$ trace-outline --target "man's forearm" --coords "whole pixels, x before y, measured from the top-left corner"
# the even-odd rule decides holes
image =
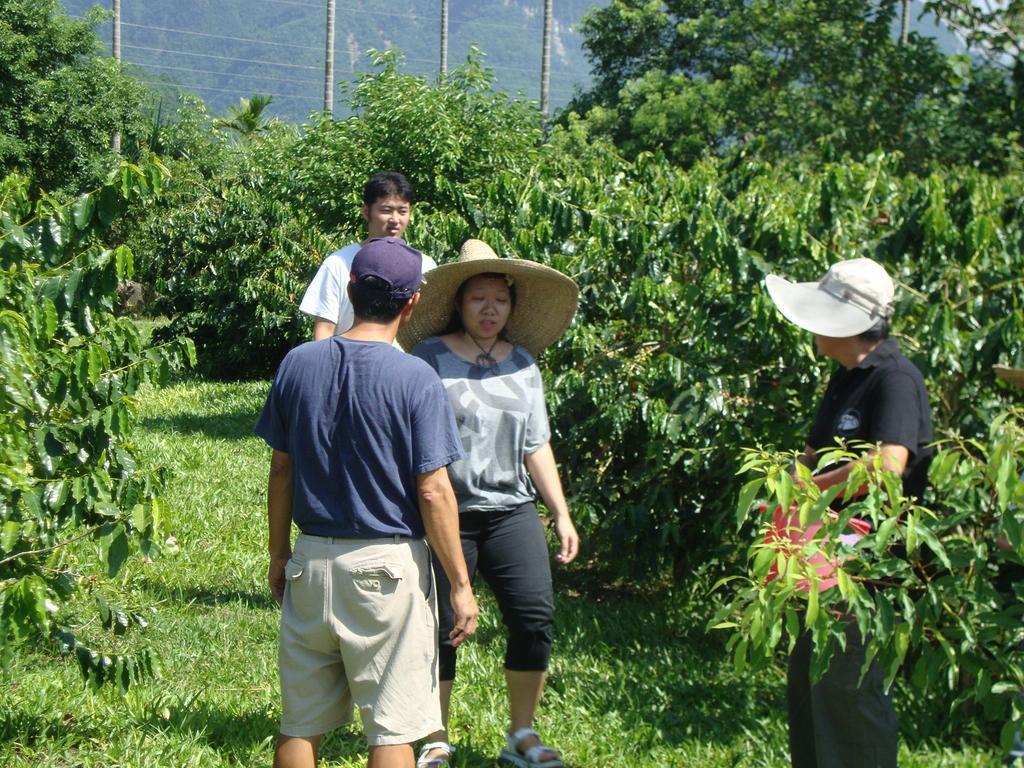
[[[272,458],[268,484],[268,508],[269,554],[275,558],[289,557],[291,553],[292,492],[291,469],[287,454],[275,451]]]
[[[468,573],[463,555],[459,531],[458,507],[454,493],[449,483],[439,484],[435,487],[421,490],[419,494],[419,506],[425,528],[427,541],[445,572],[453,588],[463,588],[469,585]]]
[[[446,467],[419,475],[417,481],[418,504],[424,524],[427,539],[435,556],[444,570],[451,585],[450,599],[454,618],[454,625],[449,635],[453,647],[458,646],[475,632],[479,610],[473,595],[463,554],[459,532],[458,509],[454,492],[449,481]]]

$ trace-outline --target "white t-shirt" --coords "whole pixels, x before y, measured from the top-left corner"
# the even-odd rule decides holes
[[[333,320],[336,324],[335,335],[343,333],[350,329],[354,322],[353,309],[347,293],[352,263],[362,244],[354,243],[327,255],[307,289],[299,306],[300,311],[315,318]],[[425,273],[436,267],[435,261],[424,254],[422,258],[422,271]]]

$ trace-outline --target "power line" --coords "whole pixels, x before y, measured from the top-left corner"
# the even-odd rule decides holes
[[[321,5],[316,5],[307,3],[295,2],[292,0],[260,0],[265,3],[287,5],[312,8],[319,10],[321,9]]]
[[[225,89],[207,86],[202,86],[162,81],[151,81],[139,80],[139,82],[150,85],[174,89],[179,91],[186,90],[192,90],[209,91],[239,95],[244,92],[242,89]],[[283,94],[277,93],[261,92],[261,94],[276,98],[306,101],[316,101],[317,99],[313,97],[296,96],[291,94]]]
[[[317,71],[318,67],[232,57],[228,57],[167,49],[163,49],[123,44],[123,48],[159,53],[164,53],[254,64],[264,66],[296,68]],[[139,61],[126,62],[136,66],[201,72],[221,75],[225,77],[245,77],[257,79],[261,76],[206,71],[152,64]],[[529,68],[509,66],[485,65],[486,68],[497,72],[508,71],[521,72],[533,75],[538,71],[534,68]],[[310,80],[296,80],[265,75],[265,79],[284,82],[314,83]],[[413,57],[406,57],[405,61],[425,63],[432,66],[436,65],[436,60]],[[571,77],[571,73],[567,70],[557,71],[552,71],[552,76],[564,76]],[[372,70],[352,70],[353,74]]]
[[[317,47],[275,42],[271,41],[252,38],[245,38],[233,36],[199,32],[189,30],[123,22],[121,25],[141,29],[202,37],[221,40],[285,47],[296,49],[320,52],[321,48]],[[434,63],[434,59],[406,58],[411,61],[419,61],[427,63]],[[506,25],[489,24],[483,22],[479,25],[507,28]],[[518,68],[524,71],[533,71],[528,68]],[[503,67],[507,69],[517,69],[514,67]],[[477,22],[469,22],[475,24]]]
[[[190,52],[130,45],[125,44],[121,47],[139,50],[148,51],[158,53],[163,53],[210,58],[221,60],[233,61],[273,66],[295,68],[318,71],[319,67],[304,65],[280,63],[233,57],[227,57],[208,54]]]
[[[129,26],[144,29],[243,42],[265,45],[272,45],[319,52],[319,47],[302,46],[255,39],[205,33],[122,22],[122,26]],[[282,63],[270,61],[228,57],[185,51],[145,47],[125,44],[121,47],[154,52],[219,59],[272,66],[318,70],[318,67]],[[529,67],[519,67],[512,65],[494,65],[485,63],[484,67],[498,71],[517,71],[532,74],[538,72],[537,68]],[[403,56],[406,61],[435,65],[436,60]],[[481,26],[490,26],[508,29],[508,25],[490,24],[483,22],[464,22]],[[364,13],[380,13],[384,15],[402,16],[406,18],[430,18],[370,11],[356,11]],[[568,74],[568,70],[562,71],[552,70],[552,76]],[[261,0],[265,2],[285,2],[285,0]]]
[[[238,73],[229,73],[225,72],[200,69],[192,69],[167,65],[149,64],[141,62],[131,61],[126,61],[123,63],[147,69],[153,68],[191,73],[217,75],[227,79],[238,78],[243,78],[281,82],[318,85],[320,80],[303,80],[287,78],[282,78],[259,75],[249,75]]]
[[[413,14],[403,14],[391,12],[380,11],[376,11],[348,6],[337,6],[336,10],[340,12],[344,11],[358,14],[373,15],[380,15],[415,20],[435,22],[439,22],[439,17],[420,16]],[[301,7],[315,8],[319,10],[322,6],[296,2],[293,0],[261,0],[261,2],[275,4],[289,5]]]
[[[269,67],[281,67],[317,71],[320,67],[271,61],[134,45],[124,45],[125,48],[147,52],[214,59],[222,61],[239,62]],[[282,47],[301,50],[319,51],[319,48],[271,41],[140,24],[122,22],[123,25],[140,29],[262,45]],[[154,64],[133,61],[128,63],[136,66],[198,74],[215,75],[226,79],[237,78],[312,85],[317,81],[277,77],[266,75],[250,75]],[[437,19],[409,14],[375,11],[347,7],[342,9],[356,14],[385,16],[432,21]],[[512,65],[491,65],[484,63],[484,67],[495,72],[519,72],[534,76],[538,72],[536,67],[519,67]],[[473,21],[463,21],[459,25],[486,26],[504,29],[531,29],[522,26]],[[317,8],[321,6],[287,0],[260,0],[263,2]],[[436,66],[436,59],[403,56],[404,61],[417,62],[432,67]],[[552,71],[552,76],[573,81],[571,70]],[[206,86],[192,86],[197,89],[214,92],[233,93],[237,91]],[[568,95],[568,91],[557,87],[558,95]],[[153,85],[169,85],[165,83],[141,81]],[[305,98],[275,94],[280,98]],[[369,71],[354,69],[351,74]]]
[[[365,15],[379,15],[420,21],[435,22],[439,23],[440,17],[424,16],[383,11],[377,11],[350,6],[338,6],[336,10]],[[453,24],[483,26],[504,29],[540,30],[540,26],[505,24],[472,20],[464,20],[452,19]],[[264,3],[307,8],[321,10],[321,5],[302,2],[295,0],[258,0]],[[565,24],[564,29],[568,32],[574,34],[580,34],[571,29],[571,24]]]
[[[197,36],[243,42],[294,48],[303,50],[320,51],[320,47],[302,46],[294,44],[280,43],[264,40],[244,38],[185,30],[122,22],[122,26]]]

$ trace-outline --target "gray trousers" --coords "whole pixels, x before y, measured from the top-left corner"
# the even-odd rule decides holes
[[[811,685],[810,672],[812,641],[808,632],[799,637],[789,660],[787,690],[790,752],[793,768],[896,768],[898,723],[890,695],[883,691],[883,674],[876,664],[872,664],[859,687],[860,670],[865,658],[865,651],[856,625],[851,622],[846,631],[848,649],[836,652],[827,671],[818,683]]]

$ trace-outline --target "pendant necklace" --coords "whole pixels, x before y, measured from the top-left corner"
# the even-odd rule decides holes
[[[493,357],[492,352],[500,339],[496,339],[491,345],[489,349],[484,348],[475,337],[468,333],[466,333],[478,348],[480,352],[476,357],[475,364],[480,367],[489,368],[497,365],[497,360]]]

